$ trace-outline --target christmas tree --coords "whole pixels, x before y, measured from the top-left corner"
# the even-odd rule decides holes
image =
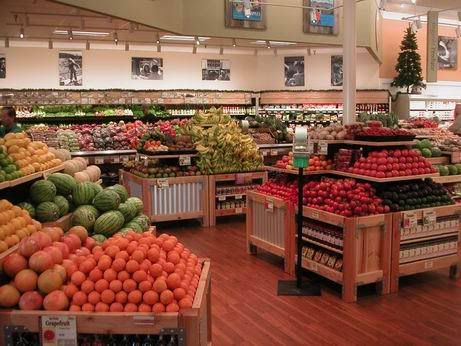
[[[407,93],[410,93],[410,87],[421,87],[425,88],[425,84],[423,83],[421,63],[421,58],[418,52],[417,53],[418,48],[415,34],[409,26],[405,32],[405,34],[400,46],[401,51],[399,55],[395,69],[398,74],[394,79],[391,86],[407,88]]]

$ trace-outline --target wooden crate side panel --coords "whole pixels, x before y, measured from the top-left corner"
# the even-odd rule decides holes
[[[285,248],[285,223],[286,212],[284,209],[274,208],[270,211],[261,203],[253,203],[253,217],[251,221],[253,224],[253,235],[258,238],[283,249]]]

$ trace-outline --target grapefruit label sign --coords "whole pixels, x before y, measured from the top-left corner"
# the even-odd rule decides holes
[[[77,346],[77,335],[76,320],[75,316],[41,316],[41,336],[42,346]]]

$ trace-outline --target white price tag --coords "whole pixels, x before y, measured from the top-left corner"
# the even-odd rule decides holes
[[[431,225],[433,226],[436,222],[436,212],[432,209],[428,209],[430,210],[423,210],[423,225]]]
[[[327,155],[328,153],[328,143],[325,141],[319,141],[318,146],[318,153],[322,155]]]
[[[235,208],[235,212],[236,214],[240,214],[243,213],[243,208]]]
[[[433,261],[426,261],[424,265],[425,269],[429,269],[433,268]]]
[[[264,150],[263,152],[262,150],[262,154],[264,157],[267,156],[268,152]]]
[[[95,163],[96,165],[103,164],[104,164],[104,158],[102,157],[96,157],[95,159]]]
[[[313,154],[314,152],[314,141],[313,143],[310,139],[309,141],[308,139],[307,150],[309,154]]]
[[[168,178],[159,178],[161,179],[157,179],[157,184],[158,188],[164,189],[162,188],[167,188],[169,187],[169,183]]]
[[[218,201],[225,201],[226,200],[226,196],[218,196]]]
[[[235,199],[238,200],[239,200],[243,199],[243,195],[239,194],[240,195],[235,195]]]
[[[266,211],[273,212],[274,206],[274,204],[272,199],[266,199],[265,206]]]
[[[189,156],[180,155],[179,158],[179,165],[182,166],[187,166],[191,165],[191,157]]]
[[[117,156],[113,158],[113,163],[120,163],[120,157]]]
[[[319,219],[319,213],[317,212],[312,212],[311,217],[311,218],[315,219]]]
[[[277,156],[278,155],[278,151],[276,150],[271,150],[270,153],[271,156]]]
[[[124,155],[126,156],[121,156],[121,160],[124,162],[128,162],[129,160],[129,156],[128,156]]]
[[[40,334],[41,344],[44,346],[59,346],[63,345],[68,346],[77,346],[77,339],[76,316],[49,316],[41,316],[41,329]]]
[[[403,227],[407,229],[410,228],[416,227],[417,225],[417,221],[416,214],[413,212],[404,212]]]

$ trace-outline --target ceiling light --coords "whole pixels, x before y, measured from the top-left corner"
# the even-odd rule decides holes
[[[274,50],[274,55],[277,56],[278,55],[278,51],[276,47]]]
[[[415,21],[417,29],[421,29],[422,27],[422,23],[420,18],[418,17],[419,18]]]
[[[195,37],[195,43],[196,45],[200,45],[200,41],[198,37]]]
[[[6,37],[4,43],[5,48],[9,48],[9,39],[10,38]]]
[[[159,45],[161,44],[157,45],[157,52],[161,52],[161,45]]]
[[[266,48],[268,49],[272,48],[271,47],[270,41],[266,41]]]
[[[102,37],[108,36],[111,34],[108,32],[103,32],[85,31],[81,31],[75,30],[77,31],[72,31],[73,35],[78,36],[83,36]],[[68,31],[66,30],[55,30],[54,29],[53,34],[58,35],[68,35]]]
[[[224,49],[225,48],[221,47],[220,48],[219,54],[222,55],[223,55],[224,51]]]
[[[19,37],[21,39],[23,39],[25,35],[24,34],[24,29],[21,25]]]
[[[71,29],[68,31],[68,36],[69,40],[73,40],[73,33]]]
[[[236,47],[236,39],[233,39],[232,42],[232,46],[235,47]]]
[[[156,40],[156,43],[157,45],[160,44],[159,34],[157,32],[155,36]]]
[[[293,42],[277,41],[270,41],[259,40],[251,42],[251,44],[263,45],[267,45],[267,41],[268,42],[273,46],[282,46],[295,45],[297,44]]]
[[[167,35],[163,35],[162,37],[161,35],[161,40],[178,41],[189,41],[191,42],[197,39],[197,37],[191,36],[183,36]],[[210,39],[210,37],[198,37],[198,40],[201,42],[205,41]]]
[[[412,4],[416,4],[416,0],[411,0]]]
[[[114,34],[114,41],[117,46],[118,44],[118,34],[116,31]]]
[[[379,5],[379,9],[380,9],[384,10],[387,3],[387,0],[380,0]]]
[[[196,54],[197,50],[197,46],[195,44],[193,47],[192,53],[195,54]]]

